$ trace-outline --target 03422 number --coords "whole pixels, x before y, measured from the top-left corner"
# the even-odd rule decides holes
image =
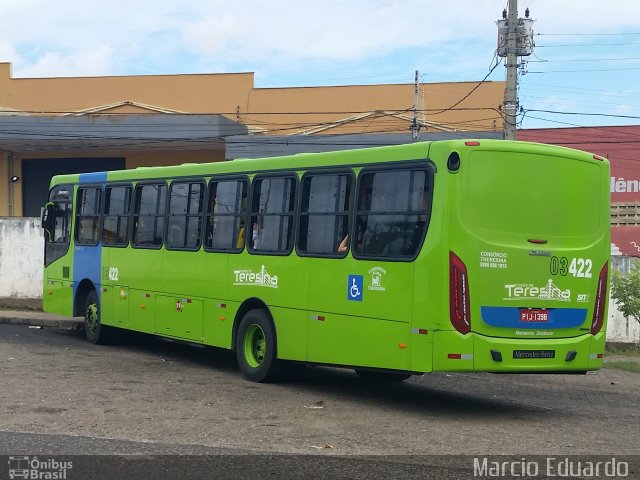
[[[552,275],[560,275],[564,276],[569,275],[579,278],[592,278],[592,259],[575,258],[575,257],[570,260],[566,257],[560,257],[552,256],[550,260],[550,271]]]

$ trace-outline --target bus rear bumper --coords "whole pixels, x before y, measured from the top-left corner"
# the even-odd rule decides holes
[[[589,333],[572,338],[536,339],[525,339],[490,337],[474,333],[463,335],[455,331],[438,331],[434,333],[433,350],[433,371],[501,372],[520,373],[548,372],[561,373],[581,372],[600,369],[602,367],[605,344],[605,332],[603,331],[594,336]]]

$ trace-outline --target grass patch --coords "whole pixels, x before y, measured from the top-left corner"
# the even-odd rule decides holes
[[[632,343],[628,344],[616,343],[607,343],[605,348],[605,352],[609,354],[618,355],[632,356],[636,357],[640,357],[640,345]]]
[[[614,369],[627,371],[635,373],[640,373],[640,363],[632,361],[608,361],[610,362],[605,361],[603,367],[604,368]]]

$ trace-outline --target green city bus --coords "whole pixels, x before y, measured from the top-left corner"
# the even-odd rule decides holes
[[[90,342],[103,343],[119,328],[196,344],[235,350],[241,372],[251,381],[275,381],[297,364],[319,364],[353,368],[363,379],[400,380],[427,372],[582,373],[602,367],[605,343],[610,245],[609,162],[596,155],[551,145],[493,140],[451,140],[268,158],[54,176],[42,220],[45,231],[44,311],[71,316],[85,316],[84,333]]]

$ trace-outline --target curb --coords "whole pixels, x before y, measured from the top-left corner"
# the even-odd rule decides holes
[[[83,317],[65,317],[47,314],[41,312],[17,311],[0,311],[0,324],[16,325],[35,326],[58,328],[76,328],[84,323]]]

